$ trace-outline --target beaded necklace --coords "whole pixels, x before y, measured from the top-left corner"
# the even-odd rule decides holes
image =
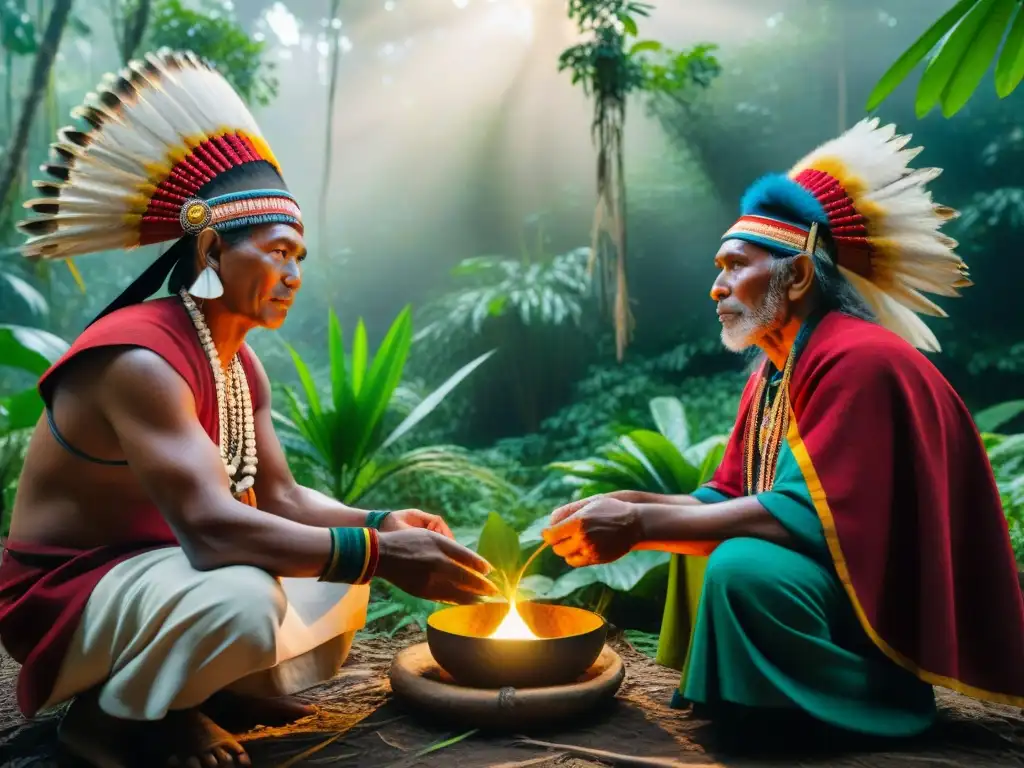
[[[754,394],[753,404],[748,415],[745,431],[744,447],[745,491],[747,495],[764,492],[772,488],[780,449],[788,429],[791,412],[789,386],[795,364],[819,318],[813,317],[806,320],[798,333],[783,369],[776,393],[769,404],[770,393],[767,391],[770,379],[774,377],[772,363],[766,363]],[[755,461],[758,465],[755,478]]]
[[[233,495],[247,499],[253,495],[252,490],[258,462],[256,447],[253,410],[249,387],[239,353],[233,357],[226,369],[222,365],[204,316],[190,295],[183,289],[179,294],[196,330],[201,344],[208,358],[215,382],[218,410],[220,455],[230,482]]]

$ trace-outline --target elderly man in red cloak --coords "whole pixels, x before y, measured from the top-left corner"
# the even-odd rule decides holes
[[[0,642],[21,665],[17,700],[26,716],[74,698],[60,728],[62,743],[95,766],[221,766],[250,764],[240,744],[214,721],[229,713],[267,724],[308,714],[311,709],[285,697],[332,676],[344,661],[356,632],[365,622],[370,577],[379,576],[418,596],[458,604],[492,593],[484,560],[455,542],[442,519],[417,510],[382,512],[353,509],[295,483],[272,426],[269,378],[244,338],[252,328],[279,328],[299,290],[306,252],[300,210],[283,182],[277,161],[245,106],[222,76],[192,55],[163,52],[132,63],[76,112],[86,127],[62,129],[48,173],[56,179],[35,184],[43,196],[27,204],[38,216],[21,225],[30,235],[25,254],[50,259],[175,240],[175,244],[88,327],[39,383],[47,414],[32,437],[0,566]],[[171,296],[146,302],[170,276]]]
[[[910,139],[871,119],[805,156],[788,174],[763,177],[744,194],[740,218],[724,235],[714,262],[720,271],[712,287],[726,347],[737,352],[756,347],[763,354],[742,395],[737,419],[720,466],[711,481],[691,495],[676,498],[629,491],[577,501],[556,511],[544,538],[573,566],[607,562],[639,547],[710,556],[683,680],[675,704],[691,703],[725,724],[802,719],[877,737],[917,735],[935,719],[934,684],[994,702],[1024,706],[1024,608],[1006,522],[990,465],[971,415],[952,387],[919,350],[938,352],[937,339],[915,313],[944,314],[923,292],[953,297],[969,283],[965,266],[940,228],[955,212],[934,203],[925,187],[940,171],[907,167],[921,149],[906,149]],[[663,637],[676,621],[680,606],[668,605]]]

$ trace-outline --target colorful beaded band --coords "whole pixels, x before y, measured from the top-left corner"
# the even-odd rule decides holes
[[[180,224],[185,233],[194,235],[209,227],[222,231],[269,223],[285,223],[302,228],[301,211],[292,194],[282,190],[253,190],[222,195],[205,200],[197,197],[190,198],[182,204],[179,217]]]
[[[368,511],[366,519],[366,526],[373,529],[380,530],[384,520],[391,514],[391,511],[384,511],[377,510],[373,511]]]
[[[741,217],[723,236],[721,240],[738,239],[750,242],[771,249],[781,250],[792,255],[806,253],[808,241],[817,239],[812,237],[811,229],[763,216],[749,215]],[[830,261],[828,253],[824,248],[815,247],[814,256]]]
[[[330,529],[331,539],[331,550],[329,559],[319,579],[324,582],[356,584],[367,584],[375,573],[379,562],[379,540],[377,531],[372,528],[335,527]]]

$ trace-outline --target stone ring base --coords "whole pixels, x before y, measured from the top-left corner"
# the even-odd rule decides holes
[[[605,644],[596,661],[577,682],[566,685],[532,688],[483,689],[460,686],[436,663],[426,642],[405,648],[395,657],[390,670],[391,687],[396,697],[408,708],[426,718],[453,722],[465,727],[504,731],[522,731],[530,728],[545,727],[579,717],[613,699],[625,676],[624,664],[616,652]]]

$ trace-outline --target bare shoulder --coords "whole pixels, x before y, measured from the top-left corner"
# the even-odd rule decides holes
[[[144,415],[147,420],[170,414],[195,415],[194,397],[187,383],[165,359],[149,349],[137,347],[127,347],[102,351],[96,362],[95,373],[90,383],[95,389],[96,401],[107,415],[121,414]]]

